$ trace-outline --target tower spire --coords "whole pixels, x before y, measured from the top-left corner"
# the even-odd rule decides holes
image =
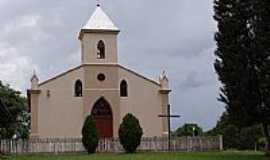
[[[97,0],[97,6],[94,12],[86,24],[86,25],[83,26],[82,29],[87,30],[95,30],[93,31],[102,30],[102,31],[106,30],[119,32],[119,30],[114,24],[107,14],[103,11],[101,7],[99,7],[100,5],[100,0]]]

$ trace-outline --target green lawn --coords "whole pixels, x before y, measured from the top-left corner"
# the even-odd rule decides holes
[[[269,157],[265,157],[264,158],[263,153],[245,152],[213,152],[211,153],[148,153],[126,154],[100,154],[88,155],[84,154],[76,155],[31,155],[17,156],[13,156],[6,158],[9,160],[269,160]]]

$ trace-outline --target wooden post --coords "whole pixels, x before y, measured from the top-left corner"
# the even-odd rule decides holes
[[[167,107],[167,114],[165,115],[159,115],[159,117],[166,118],[167,118],[168,128],[168,151],[171,151],[171,121],[170,123],[171,118],[180,118],[180,115],[171,115],[170,110],[170,104],[168,104]]]
[[[221,134],[219,137],[219,143],[220,145],[219,148],[221,152],[223,149],[223,136]]]

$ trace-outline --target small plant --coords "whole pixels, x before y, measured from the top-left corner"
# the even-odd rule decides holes
[[[96,149],[97,148],[99,139],[98,132],[94,119],[93,120],[92,116],[87,116],[87,117],[84,123],[82,130],[82,142],[85,148],[89,154],[94,153],[95,153]]]
[[[134,153],[139,145],[140,145],[142,136],[143,135],[143,131],[139,123],[139,121],[136,117],[129,113],[124,117],[119,129],[119,134],[120,142],[123,147],[127,153]]]

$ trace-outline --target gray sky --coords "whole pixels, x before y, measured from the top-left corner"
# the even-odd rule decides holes
[[[215,44],[213,38],[216,27],[215,21],[213,19],[213,0],[172,0],[168,1],[160,0],[138,0],[134,1],[124,0],[101,0],[102,7],[115,23],[121,30],[119,37],[119,63],[151,78],[157,79],[162,70],[166,70],[170,79],[171,87],[173,91],[170,98],[174,113],[182,114],[182,119],[173,120],[173,128],[184,123],[197,123],[205,129],[209,129],[215,125],[217,120],[224,109],[222,104],[217,101],[220,85],[218,81],[213,67]],[[90,17],[96,6],[96,0],[23,0],[1,0],[0,3],[0,80],[10,84],[11,86],[24,92],[29,86],[29,80],[34,68],[37,70],[40,79],[44,80],[75,66],[80,63],[80,46],[77,37],[77,33]]]

